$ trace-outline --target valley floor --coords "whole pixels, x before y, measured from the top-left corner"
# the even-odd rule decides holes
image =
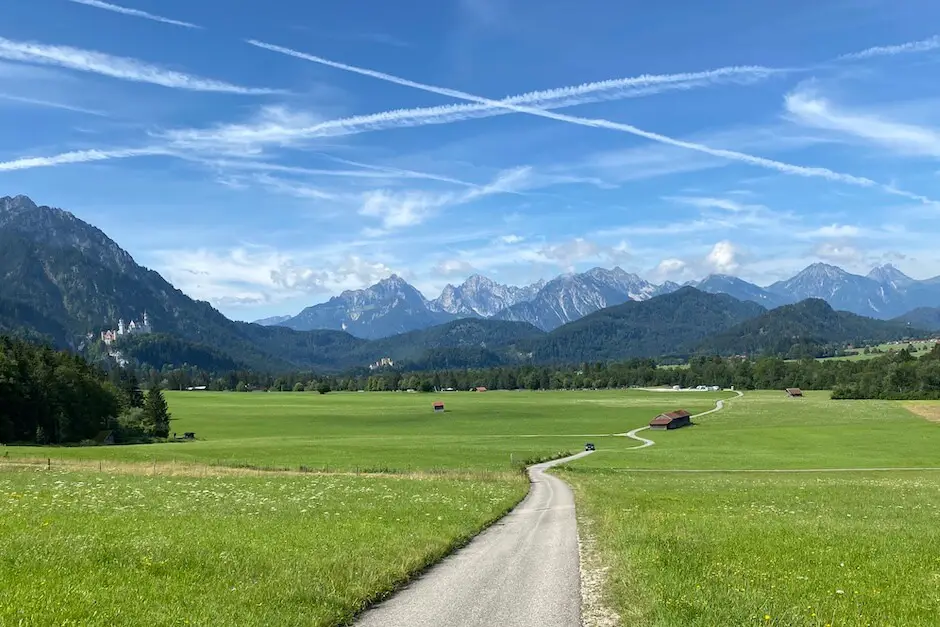
[[[0,537],[0,589],[0,623],[34,625],[72,621],[82,624],[340,624],[369,602],[437,559],[516,504],[527,490],[518,468],[526,459],[578,451],[590,440],[598,452],[554,471],[575,487],[579,519],[606,574],[595,586],[596,601],[620,614],[623,624],[655,627],[697,625],[929,625],[940,612],[940,588],[929,584],[939,577],[940,470],[866,470],[877,468],[940,468],[940,425],[922,417],[940,406],[873,401],[830,401],[827,392],[790,400],[781,392],[751,392],[736,400],[731,393],[590,392],[500,392],[442,395],[449,411],[434,415],[429,394],[168,394],[176,431],[196,431],[196,443],[76,448],[5,448],[0,454]],[[691,428],[642,433],[656,444],[637,450],[635,441],[615,435],[640,427],[661,411],[683,408],[695,414],[711,408],[719,398],[729,399],[723,411],[699,417]],[[288,468],[280,473],[246,469],[246,465]]]

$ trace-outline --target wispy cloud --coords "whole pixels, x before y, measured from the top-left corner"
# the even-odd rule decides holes
[[[874,114],[858,113],[840,109],[812,90],[803,89],[789,93],[785,100],[785,107],[792,120],[806,126],[836,131],[907,154],[922,155],[934,157],[940,156],[940,131],[929,128],[889,119]]]
[[[463,205],[484,197],[500,193],[511,193],[525,188],[532,170],[526,166],[502,172],[490,183],[458,192],[435,193],[411,190],[403,192],[394,192],[387,190],[374,190],[364,194],[359,211],[360,215],[377,218],[381,220],[381,229],[369,228],[366,232],[367,236],[380,237],[389,231],[422,223],[436,211],[442,208]]]
[[[934,36],[927,39],[894,45],[872,47],[861,51],[847,54],[838,57],[839,60],[860,60],[884,56],[893,56],[902,54],[919,53],[940,49],[940,36]]]
[[[73,70],[92,73],[128,81],[153,84],[171,88],[195,91],[255,95],[284,93],[274,89],[246,87],[211,79],[203,78],[164,68],[135,59],[110,55],[105,53],[64,46],[48,45],[40,43],[15,41],[0,37],[0,58],[23,63],[61,67]]]
[[[194,29],[201,29],[202,27],[192,23],[172,19],[153,14],[140,10],[125,7],[96,0],[68,0],[71,2],[101,9],[130,16],[142,18],[162,23]]]
[[[766,209],[766,207],[759,205],[746,204],[730,199],[724,198],[704,197],[672,196],[665,199],[702,209],[720,209],[734,213],[738,213],[760,209]]]
[[[851,225],[832,224],[819,227],[815,229],[806,231],[802,231],[797,234],[797,237],[805,239],[814,239],[821,238],[825,239],[838,238],[852,238],[860,236],[863,232],[859,227]]]
[[[17,96],[6,94],[0,94],[0,100],[4,100],[17,103],[47,108],[51,108],[102,117],[107,117],[106,113],[99,111],[62,103],[45,100]]]
[[[43,167],[49,167],[66,164],[84,163],[116,159],[164,154],[160,151],[155,149],[134,149],[100,150],[92,149],[62,153],[58,155],[47,157],[27,157],[5,162],[0,162],[0,172],[22,170]]]
[[[581,126],[614,130],[645,138],[660,143],[674,146],[791,175],[824,179],[867,188],[877,188],[887,193],[927,203],[935,203],[932,199],[866,178],[834,171],[827,168],[801,166],[731,150],[715,148],[701,144],[677,139],[630,125],[597,118],[583,118],[529,106],[512,103],[506,100],[498,101],[482,97],[459,90],[422,83],[374,70],[355,66],[260,42],[250,41],[254,45],[330,67],[399,85],[492,107],[497,107],[516,112]]]

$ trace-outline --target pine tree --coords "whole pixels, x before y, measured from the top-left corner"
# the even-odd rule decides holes
[[[144,396],[139,387],[139,381],[134,373],[130,371],[124,379],[121,386],[127,399],[129,407],[134,408],[140,408],[144,407]]]
[[[168,438],[169,430],[170,415],[167,404],[161,390],[158,386],[154,386],[148,391],[144,405],[143,416],[143,420],[146,427],[154,437]]]

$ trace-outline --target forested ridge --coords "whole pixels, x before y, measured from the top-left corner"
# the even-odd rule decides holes
[[[151,438],[165,438],[168,433],[170,416],[157,381],[144,397],[135,374],[121,369],[113,369],[107,374],[78,355],[0,335],[0,443],[66,444],[83,442],[89,444],[103,431],[110,431],[117,441],[147,441]]]

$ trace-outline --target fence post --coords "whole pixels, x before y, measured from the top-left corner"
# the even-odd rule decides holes
[[[51,470],[51,458],[47,458],[47,470]]]

